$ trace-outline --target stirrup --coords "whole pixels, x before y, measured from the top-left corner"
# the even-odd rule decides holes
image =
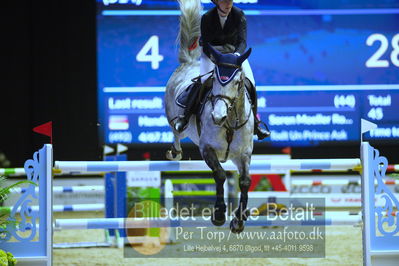
[[[257,135],[259,140],[262,140],[270,136],[271,134],[271,133],[267,126],[264,122],[260,121],[256,121],[255,123],[254,134],[256,134]],[[263,124],[265,128],[265,129],[259,126],[261,125],[259,124]]]
[[[262,124],[264,127],[266,131],[270,132],[269,128],[268,127],[265,122],[264,122],[260,120],[256,121],[255,122],[256,125],[254,126],[260,127],[258,126]]]

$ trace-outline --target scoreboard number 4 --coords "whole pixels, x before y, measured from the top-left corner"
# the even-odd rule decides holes
[[[382,60],[381,58],[387,50],[389,46],[389,42],[386,36],[377,33],[369,36],[367,39],[366,44],[371,47],[376,41],[380,41],[380,46],[377,50],[366,62],[366,67],[371,68],[378,68],[389,67],[389,60]],[[391,41],[392,51],[390,57],[392,64],[399,67],[399,34],[396,34]]]
[[[160,64],[159,64],[164,58],[163,56],[159,54],[159,37],[156,35],[152,35],[148,40],[141,49],[136,56],[136,60],[139,62],[150,62],[151,64],[151,68],[154,70],[158,69]]]

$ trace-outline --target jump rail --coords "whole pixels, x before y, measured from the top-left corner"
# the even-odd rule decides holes
[[[12,175],[25,175],[25,169],[23,168],[0,168],[0,175],[7,175],[5,176]]]
[[[0,168],[0,175],[11,176],[24,176],[26,175],[25,170],[24,168]],[[77,173],[71,172],[61,172],[61,171],[57,169],[53,169],[53,174],[58,176],[67,175],[72,175],[76,174],[83,175],[89,175],[87,174],[94,175],[102,175],[105,173],[103,172],[95,172],[91,171],[90,173],[81,172]]]
[[[94,203],[92,204],[82,204],[62,205],[53,205],[52,210],[54,212],[72,212],[93,211],[103,211],[105,208],[103,203]],[[27,210],[30,212],[39,212],[40,209],[39,206],[33,205],[34,206],[30,206]],[[0,207],[0,209],[7,209],[12,210],[13,206],[7,206],[3,207]],[[21,208],[20,208],[15,212],[19,213],[21,212]]]
[[[94,192],[92,193],[99,192],[104,192],[104,186],[54,186],[53,189],[53,193],[87,193]],[[13,193],[24,193],[28,190],[25,188],[15,188],[10,192]],[[35,188],[35,192],[39,191],[39,187]]]
[[[196,161],[191,161],[55,161],[55,169],[70,172],[95,172],[102,171],[106,172],[111,171],[115,172],[122,171],[199,171],[210,170],[204,161]],[[272,160],[258,161],[253,161],[250,166],[250,170],[306,170],[314,169],[327,170],[344,170],[353,169],[361,166],[361,162],[360,159],[302,159],[278,160],[270,159]],[[236,170],[236,166],[231,162],[222,163],[222,167],[226,170]]]
[[[331,179],[333,180],[292,180],[291,183],[292,186],[341,186],[354,185],[359,186],[361,185],[361,181],[343,180],[337,180]],[[397,185],[399,184],[399,180],[393,180],[390,179],[382,181],[387,185]],[[378,184],[376,180],[375,184]]]
[[[342,168],[320,169],[301,169],[297,170],[291,169],[285,169],[287,170],[291,170],[294,172],[306,173],[307,172],[316,172],[345,171],[352,170],[357,171],[361,170],[361,168],[360,164],[356,166],[351,168]],[[4,176],[12,175],[21,176],[25,175],[25,169],[23,168],[0,168],[0,175],[6,175]],[[62,170],[61,172],[60,168],[55,168],[54,170],[57,170],[53,173],[56,175],[75,174],[92,174],[101,175],[105,173],[102,171],[91,171],[88,173],[84,171],[80,170],[75,172],[74,170],[72,171],[68,171]],[[387,172],[399,172],[399,164],[390,164],[389,166],[388,164]],[[66,163],[72,163],[70,162],[61,162],[61,163],[62,165]],[[252,164],[253,163],[257,160],[252,160]],[[60,162],[56,162],[54,163],[59,164]],[[63,169],[65,169],[65,167],[60,167]],[[277,168],[273,168],[271,169],[276,169],[277,171]],[[80,163],[84,163],[86,162],[82,162]],[[206,169],[204,170],[208,170],[210,169]]]
[[[284,168],[286,170],[291,170],[295,172],[320,172],[339,171],[343,171],[352,170],[357,171],[361,169],[359,160],[358,165],[349,168],[345,167],[321,169],[299,169],[297,170]],[[61,163],[61,167],[56,167],[55,171],[56,170],[60,170],[60,171],[53,173],[56,175],[69,174],[73,175],[74,174],[89,174],[81,169],[77,171],[73,170],[69,171],[63,170],[61,171],[60,169],[67,169],[66,166],[73,162],[55,162],[57,166]],[[25,168],[0,168],[0,175],[25,175]],[[388,165],[387,172],[399,172],[399,164],[395,164],[393,165]],[[90,173],[100,175],[105,173],[102,171],[91,171],[90,169]],[[257,160],[253,160],[252,163],[253,163]],[[272,169],[279,170],[273,167]],[[203,170],[209,170],[208,168]],[[165,169],[161,171],[166,171]],[[193,169],[188,169],[191,170]]]
[[[191,218],[185,217],[185,220],[181,219],[170,219],[148,218],[103,218],[99,219],[95,218],[89,219],[57,219],[55,223],[55,228],[64,230],[67,229],[118,229],[135,228],[180,227],[195,227],[204,226],[211,227],[213,226],[210,220],[204,220],[199,217],[193,217]],[[251,218],[246,221],[246,226],[303,226],[326,225],[326,226],[333,225],[353,225],[361,222],[361,216],[357,215],[336,216],[334,217],[326,215],[324,218],[318,217],[313,221],[274,221],[271,217],[263,216],[255,217]],[[229,227],[229,220],[222,226],[225,227]]]

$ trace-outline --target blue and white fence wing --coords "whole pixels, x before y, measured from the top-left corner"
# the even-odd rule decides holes
[[[386,158],[379,155],[379,151],[370,146],[368,142],[363,142],[361,148],[361,153],[363,170],[362,177],[363,177],[362,188],[363,219],[364,223],[363,238],[363,251],[364,265],[398,265],[399,261],[399,202],[393,193],[384,182],[385,174],[388,166],[388,162]],[[376,206],[375,201],[375,196],[382,196],[385,201],[385,206]],[[377,186],[374,185],[376,180]]]
[[[25,171],[28,179],[37,185],[30,184],[28,188],[20,195],[19,199],[14,206],[8,219],[13,222],[17,221],[17,228],[11,224],[8,224],[6,229],[2,231],[0,238],[1,248],[12,253],[19,261],[18,265],[52,265],[52,146],[47,144],[41,149],[33,154],[33,159],[25,161]],[[32,199],[39,198],[39,212],[32,211]],[[16,215],[20,209],[20,219],[16,220]],[[38,185],[39,191],[34,190]]]

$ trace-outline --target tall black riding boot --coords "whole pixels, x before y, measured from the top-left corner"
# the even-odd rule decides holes
[[[250,95],[252,103],[254,118],[254,134],[256,134],[258,138],[258,140],[262,140],[267,137],[269,137],[271,133],[268,128],[268,127],[265,122],[260,121],[257,117],[257,97],[256,88],[251,83]],[[260,124],[263,124],[265,128],[262,128]]]
[[[187,89],[189,90],[187,98],[186,106],[184,110],[183,114],[178,117],[174,125],[175,130],[179,132],[180,133],[185,130],[186,127],[190,118],[193,113],[197,108],[199,92],[200,92],[202,85],[202,84],[200,80],[199,80],[195,82]]]

